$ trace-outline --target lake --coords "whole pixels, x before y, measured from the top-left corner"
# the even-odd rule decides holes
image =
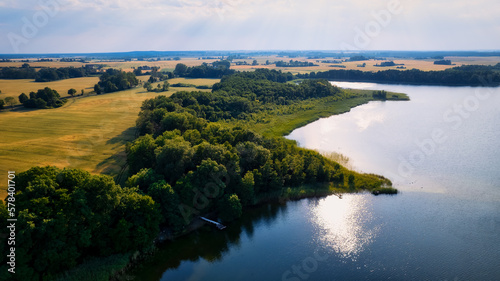
[[[347,113],[322,119],[294,131],[287,137],[298,141],[301,146],[321,151],[341,153],[350,159],[349,165],[358,171],[381,174],[392,180],[401,193],[395,196],[374,196],[370,194],[347,194],[341,199],[335,196],[260,206],[245,212],[241,220],[229,225],[223,232],[207,226],[189,235],[163,245],[153,257],[134,273],[137,280],[389,280],[500,280],[500,129],[500,88],[443,87],[388,85],[365,83],[333,83],[342,87],[403,92],[410,96],[411,101],[371,102],[353,109]]]

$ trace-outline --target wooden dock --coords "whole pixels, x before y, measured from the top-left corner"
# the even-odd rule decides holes
[[[212,220],[200,216],[200,220],[201,219],[205,221],[213,224],[220,230],[224,229],[227,227],[223,225],[222,224]]]

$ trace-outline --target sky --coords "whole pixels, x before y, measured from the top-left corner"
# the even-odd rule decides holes
[[[314,0],[91,0],[0,0],[0,53],[6,54],[25,53],[78,53],[144,51],[217,50],[500,50],[500,1],[494,0]]]

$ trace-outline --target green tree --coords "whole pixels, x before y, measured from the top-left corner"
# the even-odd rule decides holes
[[[77,92],[76,89],[72,88],[68,90],[68,95],[72,96],[73,98],[76,93]]]
[[[259,65],[257,61],[258,60],[253,60],[252,65],[254,66]]]
[[[94,92],[98,95],[100,95],[102,92],[102,90],[99,84],[95,84],[94,87]]]
[[[164,145],[155,150],[156,158],[156,168],[157,172],[165,176],[165,178],[169,183],[173,184],[185,173],[187,168],[191,165],[191,160],[193,152],[190,143],[186,141],[181,137],[177,137],[179,138],[165,140]]]
[[[155,151],[156,147],[157,147],[153,138],[151,135],[146,135],[140,137],[132,143],[129,143],[126,148],[127,158],[127,162],[129,166],[129,173],[134,174],[145,168],[150,168],[155,167],[156,162],[155,159]]]
[[[163,85],[162,86],[162,91],[168,91],[169,89],[170,84],[169,83],[168,81],[164,81]]]
[[[255,184],[253,172],[249,171],[243,176],[241,183],[238,187],[237,186],[236,193],[240,199],[242,204],[245,206],[249,205],[253,205],[255,200],[255,195],[254,186]]]
[[[149,92],[153,90],[153,88],[151,82],[147,81],[149,82],[145,82],[143,86],[143,88],[147,90]]]
[[[153,183],[164,180],[163,176],[155,173],[155,171],[151,168],[142,168],[137,174],[133,175],[127,179],[126,184],[126,186],[132,188],[137,187],[145,193],[147,193],[149,188]]]
[[[5,104],[4,100],[0,99],[0,109],[3,109]]]
[[[184,76],[186,73],[188,69],[188,67],[184,64],[181,63],[177,64],[175,68],[174,73],[177,76]]]
[[[136,76],[138,76],[142,75],[142,69],[140,68],[136,68],[138,69],[134,69],[133,72]]]
[[[18,98],[20,102],[20,103],[24,104],[28,99],[29,101],[29,97],[24,93],[22,93]]]
[[[219,201],[218,207],[219,217],[224,221],[232,221],[242,216],[242,206],[240,200],[236,194],[231,194],[233,195],[225,195],[225,197]]]
[[[9,97],[11,96],[5,98],[5,103],[9,105],[11,107],[13,107],[16,103],[17,105],[17,100],[13,97]]]
[[[60,169],[53,167],[35,167],[16,176],[16,202],[17,220],[16,245],[21,245],[16,252],[16,274],[10,276],[9,280],[52,280],[55,275],[74,267],[81,262],[95,256],[104,256],[138,250],[148,246],[158,234],[160,217],[157,207],[151,197],[139,194],[136,189],[120,188],[110,176],[94,176],[85,171],[73,169]],[[4,226],[5,209],[0,203],[0,226]],[[0,258],[2,272],[6,272],[6,255]]]
[[[161,223],[176,230],[180,230],[184,226],[179,209],[180,200],[177,194],[175,193],[173,188],[163,180],[151,184],[148,190],[148,195],[159,205],[159,209],[162,217]]]

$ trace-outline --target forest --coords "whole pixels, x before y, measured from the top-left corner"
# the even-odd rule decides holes
[[[368,82],[405,84],[428,85],[459,86],[496,86],[500,85],[500,63],[493,66],[481,65],[465,65],[452,68],[441,71],[423,71],[415,69],[407,70],[388,70],[373,72],[366,72],[358,70],[331,70],[323,72],[314,72],[303,74],[297,74],[297,78],[318,78],[339,81]]]

